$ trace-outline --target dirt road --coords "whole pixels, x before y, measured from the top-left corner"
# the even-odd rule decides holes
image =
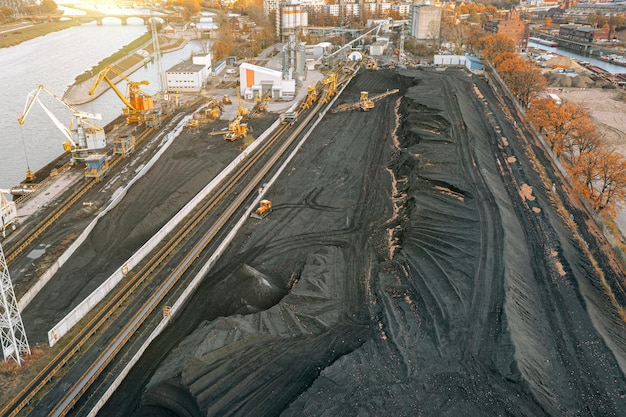
[[[601,286],[595,262],[607,277],[620,277],[621,269],[600,253],[593,229],[586,230],[589,252],[556,210],[555,195],[563,196],[558,178],[551,179],[557,189],[551,190],[527,157],[533,148],[519,139],[519,131],[500,109],[488,84],[458,69],[445,71],[363,72],[352,81],[340,100],[354,102],[363,90],[373,95],[398,87],[402,94],[379,101],[371,111],[328,115],[310,138],[290,170],[268,193],[275,209],[267,219],[251,220],[167,334],[156,341],[100,415],[108,416],[305,415],[544,416],[613,416],[626,415],[625,326]],[[572,220],[585,225],[584,213],[574,212]]]

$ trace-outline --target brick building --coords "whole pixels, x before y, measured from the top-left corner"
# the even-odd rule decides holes
[[[609,38],[609,27],[598,28],[594,28],[590,26],[570,25],[561,25],[559,29],[559,36],[579,41],[588,42],[594,42],[607,41]]]
[[[516,9],[509,11],[504,19],[493,19],[484,23],[483,28],[486,31],[494,34],[498,33],[503,34],[514,40],[516,48],[522,49],[526,49],[530,33],[530,29],[529,22],[520,19]]]

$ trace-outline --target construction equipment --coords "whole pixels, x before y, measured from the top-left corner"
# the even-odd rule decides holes
[[[300,109],[303,110],[307,109],[310,107],[317,101],[318,97],[317,93],[317,89],[315,85],[312,85],[307,88],[307,96],[305,100],[300,105]]]
[[[267,104],[271,99],[271,90],[268,90],[264,96],[262,98],[260,90],[258,93],[255,97],[255,105],[251,111],[251,115],[256,115],[254,114],[260,113],[267,112]]]
[[[237,114],[242,117],[244,117],[248,116],[249,112],[249,110],[244,107],[243,104],[240,92],[238,87],[237,89],[237,96],[238,106],[238,110]]]
[[[109,169],[108,159],[106,154],[90,154],[85,160],[86,165],[84,174],[85,178],[94,178],[97,183],[108,173]]]
[[[5,196],[5,194],[11,194],[11,190],[0,189],[0,232],[3,238],[6,237],[7,231],[8,229],[15,230],[17,226],[17,212],[15,203],[13,201],[9,201]]]
[[[222,99],[222,103],[226,105],[232,104],[232,101],[228,95],[224,95]]]
[[[27,117],[34,103],[38,102],[39,104],[55,125],[68,140],[62,144],[65,150],[71,152],[74,159],[79,160],[85,159],[92,150],[102,149],[106,147],[106,138],[103,128],[89,121],[89,119],[98,120],[102,119],[101,115],[88,113],[78,110],[67,103],[63,99],[52,92],[43,85],[39,85],[36,89],[29,93],[23,112],[19,115],[17,120],[20,125],[24,125]],[[40,93],[44,91],[72,112],[72,118],[69,127],[64,126],[54,115],[50,109],[40,100]]]
[[[254,211],[256,212],[251,213],[251,217],[258,219],[262,219],[266,217],[272,210],[272,204],[270,200],[261,200],[259,204],[259,207]]]
[[[325,86],[321,99],[322,103],[328,103],[332,97],[336,94],[337,90],[337,74],[333,72],[329,74],[326,78],[319,82]]]
[[[378,68],[377,60],[370,56],[368,56],[365,61],[366,67],[369,70],[377,70]]]
[[[134,123],[140,125],[144,123],[152,124],[156,124],[158,116],[154,109],[153,97],[140,90],[140,85],[148,85],[149,81],[145,80],[137,82],[131,81],[121,72],[114,67],[108,66],[99,73],[92,87],[89,91],[89,95],[94,95],[98,86],[105,80],[124,104],[123,113],[127,115],[127,124]],[[127,95],[123,94],[109,76],[109,72],[127,82]]]
[[[359,109],[363,111],[367,111],[375,107],[374,103],[388,96],[399,92],[399,89],[394,89],[370,98],[368,91],[362,91],[360,94],[360,99],[358,102],[350,104],[345,103],[341,104],[331,111],[331,113],[335,113],[354,110]]]
[[[234,141],[245,136],[248,132],[248,127],[247,123],[243,123],[243,119],[249,115],[249,110],[244,107],[241,98],[239,90],[237,88],[238,108],[237,116],[229,123],[228,130],[219,132],[213,132],[208,135],[224,135],[224,139],[230,141]]]

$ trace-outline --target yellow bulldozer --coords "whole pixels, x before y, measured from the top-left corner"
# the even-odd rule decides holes
[[[272,204],[270,200],[265,200],[265,199],[260,201],[259,206],[252,214],[251,212],[251,217],[258,219],[262,219],[266,217],[272,210]]]

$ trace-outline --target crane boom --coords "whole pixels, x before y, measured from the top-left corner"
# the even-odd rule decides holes
[[[30,92],[27,98],[23,112],[18,116],[17,120],[20,125],[24,125],[27,117],[31,110],[35,102],[37,102],[54,124],[61,132],[68,141],[64,146],[67,151],[83,153],[88,150],[104,148],[106,145],[106,141],[103,129],[86,119],[101,120],[102,116],[99,114],[93,114],[76,109],[67,103],[59,96],[55,94],[43,85],[39,85],[36,89]],[[72,112],[72,120],[68,128],[58,119],[40,98],[40,94],[43,90],[45,92]]]
[[[139,89],[141,85],[148,85],[149,81],[145,80],[137,82],[129,80],[122,72],[111,66],[108,66],[98,74],[93,85],[89,91],[89,95],[94,95],[96,90],[102,81],[106,81],[120,99],[124,102],[123,112],[128,115],[127,123],[135,122],[142,123],[146,117],[146,112],[152,111],[154,107],[152,97]],[[113,73],[127,83],[128,94],[124,95],[109,76],[109,73]]]

